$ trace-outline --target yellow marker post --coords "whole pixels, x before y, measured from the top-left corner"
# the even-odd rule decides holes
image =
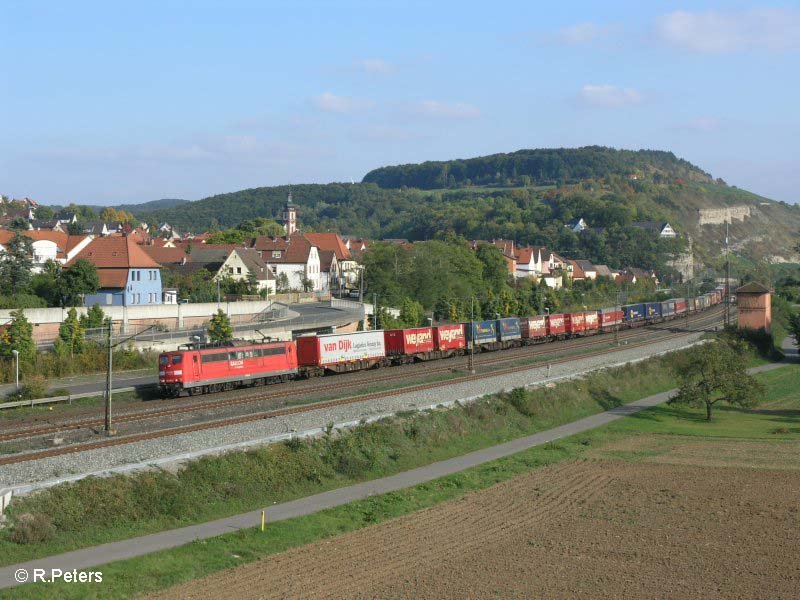
[[[265,530],[265,515],[266,511],[262,509],[261,514],[261,531],[264,532]]]

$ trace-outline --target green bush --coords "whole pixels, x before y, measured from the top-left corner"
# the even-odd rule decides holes
[[[30,400],[45,397],[47,394],[47,387],[45,378],[41,375],[32,375],[25,378],[22,386],[17,390],[12,391],[7,398],[12,401],[17,400]]]
[[[13,542],[18,544],[41,543],[49,540],[55,535],[55,529],[51,520],[47,515],[40,513],[22,513],[16,520],[11,531],[10,538]]]

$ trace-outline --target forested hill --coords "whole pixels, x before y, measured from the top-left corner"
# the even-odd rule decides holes
[[[240,222],[260,217],[279,219],[290,188],[298,211],[298,221],[303,231],[331,231],[373,239],[400,238],[423,240],[461,236],[468,239],[510,238],[521,244],[545,245],[570,255],[615,267],[631,264],[662,269],[669,254],[686,247],[691,237],[695,260],[708,264],[717,259],[724,244],[726,213],[736,214],[729,233],[736,252],[747,259],[798,260],[794,248],[800,228],[800,206],[779,203],[725,184],[668,152],[615,150],[595,147],[573,150],[539,150],[500,155],[507,158],[526,154],[559,157],[561,167],[551,167],[549,174],[569,165],[572,180],[546,186],[546,178],[528,183],[517,169],[518,184],[470,185],[429,190],[412,187],[383,188],[377,182],[314,184],[255,188],[214,196],[176,207],[133,211],[152,225],[167,221],[181,232],[236,227]],[[677,247],[633,226],[636,221],[668,221],[680,235]],[[575,217],[583,217],[592,230],[579,237],[563,226]]]
[[[565,184],[611,176],[633,177],[646,176],[658,183],[660,179],[679,179],[701,182],[711,182],[711,176],[687,161],[678,158],[671,152],[652,150],[621,150],[597,146],[579,148],[529,149],[481,157],[382,167],[369,172],[363,179],[363,183],[374,183],[383,188],[401,188],[436,189],[471,186],[516,186]]]

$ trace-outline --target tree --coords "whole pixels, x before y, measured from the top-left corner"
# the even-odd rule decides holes
[[[82,353],[84,348],[84,337],[85,331],[83,325],[79,319],[75,308],[71,308],[68,312],[67,317],[59,328],[58,336],[55,342],[55,349],[58,355],[72,357],[76,354]]]
[[[31,363],[35,360],[36,348],[33,338],[33,328],[30,322],[26,318],[22,309],[18,309],[10,313],[11,321],[9,327],[0,332],[0,356],[9,359],[13,357],[13,350],[18,350],[20,361],[24,363]]]
[[[800,313],[793,311],[790,316],[789,322],[791,333],[795,338],[795,344],[800,346]]]
[[[29,229],[29,222],[23,217],[16,217],[8,224],[8,229],[14,231],[24,231]]]
[[[219,308],[217,312],[212,318],[208,327],[208,336],[212,342],[223,342],[231,340],[233,337],[233,329],[228,316]]]
[[[0,262],[0,294],[9,295],[24,292],[28,287],[31,279],[32,259],[32,241],[29,237],[16,233],[7,244],[3,258]]]
[[[99,304],[95,304],[87,310],[86,314],[80,317],[80,323],[84,330],[91,329],[97,329],[103,327],[105,320],[105,316],[104,312]]]
[[[100,213],[100,219],[105,222],[122,223],[136,224],[138,221],[134,215],[124,210],[111,207],[107,207]]]
[[[85,295],[95,293],[100,287],[100,282],[96,267],[92,262],[86,259],[79,259],[69,268],[61,272],[59,279],[59,290],[62,302],[62,306],[73,306],[81,304],[82,306]]]
[[[693,348],[678,355],[673,364],[673,370],[680,382],[679,394],[670,399],[670,403],[686,404],[706,407],[706,420],[712,420],[712,407],[719,402],[746,407],[756,404],[764,386],[746,372],[745,362],[746,346],[742,341],[724,339]]]
[[[70,222],[67,226],[67,233],[71,235],[79,235],[83,233],[83,227],[80,223],[76,221],[77,222]]]
[[[284,272],[277,275],[276,282],[276,288],[278,293],[283,293],[291,291],[289,279],[286,273]]]
[[[36,219],[45,220],[49,220],[54,218],[55,214],[54,210],[47,206],[39,206],[34,210],[34,215]]]

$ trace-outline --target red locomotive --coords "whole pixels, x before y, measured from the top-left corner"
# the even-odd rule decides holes
[[[162,391],[171,396],[178,396],[185,390],[191,395],[202,393],[209,393],[232,389],[242,384],[257,385],[285,381],[296,376],[298,372],[297,352],[294,342],[275,342],[257,343],[237,342],[228,346],[188,347],[189,349],[160,354],[159,360],[159,381]]]

